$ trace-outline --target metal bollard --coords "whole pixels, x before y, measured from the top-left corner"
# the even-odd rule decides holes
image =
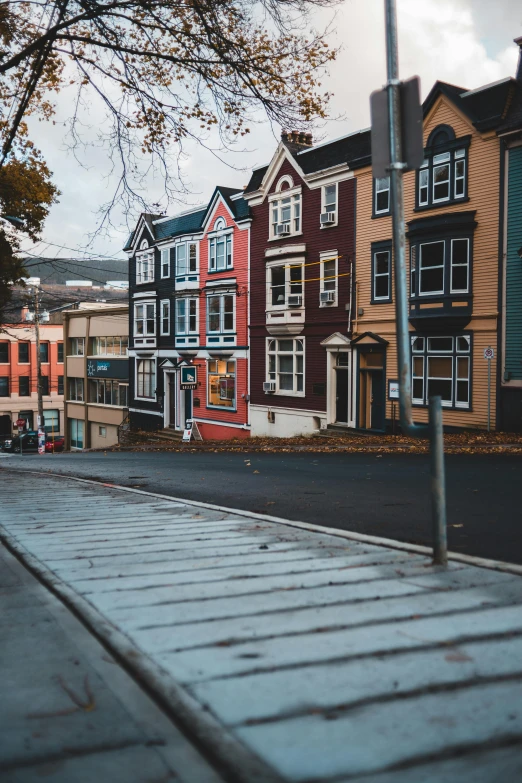
[[[431,491],[433,538],[434,542],[433,551],[433,562],[438,565],[447,565],[447,532],[444,454],[441,396],[434,396],[429,398],[429,420],[430,442],[431,472]]]

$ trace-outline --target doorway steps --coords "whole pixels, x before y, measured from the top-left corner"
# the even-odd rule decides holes
[[[178,431],[172,428],[166,428],[156,432],[155,437],[171,441],[180,442],[182,441],[183,431]]]
[[[376,432],[360,429],[356,429],[352,427],[335,424],[328,424],[326,428],[323,428],[316,432],[316,436],[323,437],[336,437],[345,436],[349,438],[355,435],[359,436],[364,434],[369,435],[374,435]]]

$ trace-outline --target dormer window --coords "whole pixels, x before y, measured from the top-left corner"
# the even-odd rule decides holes
[[[224,218],[220,217],[215,222],[213,231],[209,238],[209,272],[215,272],[222,271],[233,268],[233,227],[227,228]]]
[[[140,245],[140,249],[136,255],[136,283],[139,284],[146,283],[154,281],[154,248],[149,249],[148,241],[144,240]]]
[[[417,184],[416,209],[435,207],[439,205],[467,200],[467,157],[470,137],[456,139],[453,129],[449,126],[443,125],[436,128],[430,135],[425,152],[425,159],[417,175]]]

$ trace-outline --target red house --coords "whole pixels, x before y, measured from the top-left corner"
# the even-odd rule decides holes
[[[354,301],[355,208],[356,186],[353,170],[370,162],[369,134],[358,132],[328,143],[312,146],[311,134],[285,133],[269,165],[255,170],[243,195],[250,207],[252,218],[250,245],[250,281],[251,301],[250,334],[251,394],[250,417],[253,435],[288,436],[311,433],[333,422],[350,423],[353,414],[348,408],[348,350]]]
[[[249,236],[250,220],[248,207],[240,191],[219,186],[209,202],[201,227],[199,278],[199,322],[200,348],[193,360],[198,369],[198,387],[194,392],[194,418],[204,439],[246,437],[250,435],[248,393],[248,286]],[[176,345],[179,354],[183,357],[183,351]]]

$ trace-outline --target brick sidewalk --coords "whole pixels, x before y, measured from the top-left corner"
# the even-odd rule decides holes
[[[517,574],[453,561],[446,572],[433,567],[424,554],[352,540],[340,530],[333,535],[302,529],[249,515],[75,480],[3,470],[0,475],[3,504],[1,520],[8,542],[128,661],[178,716],[181,723],[237,781],[362,781],[369,783],[489,783],[521,779],[522,768],[522,581]],[[27,512],[27,493],[39,497],[39,510]]]

